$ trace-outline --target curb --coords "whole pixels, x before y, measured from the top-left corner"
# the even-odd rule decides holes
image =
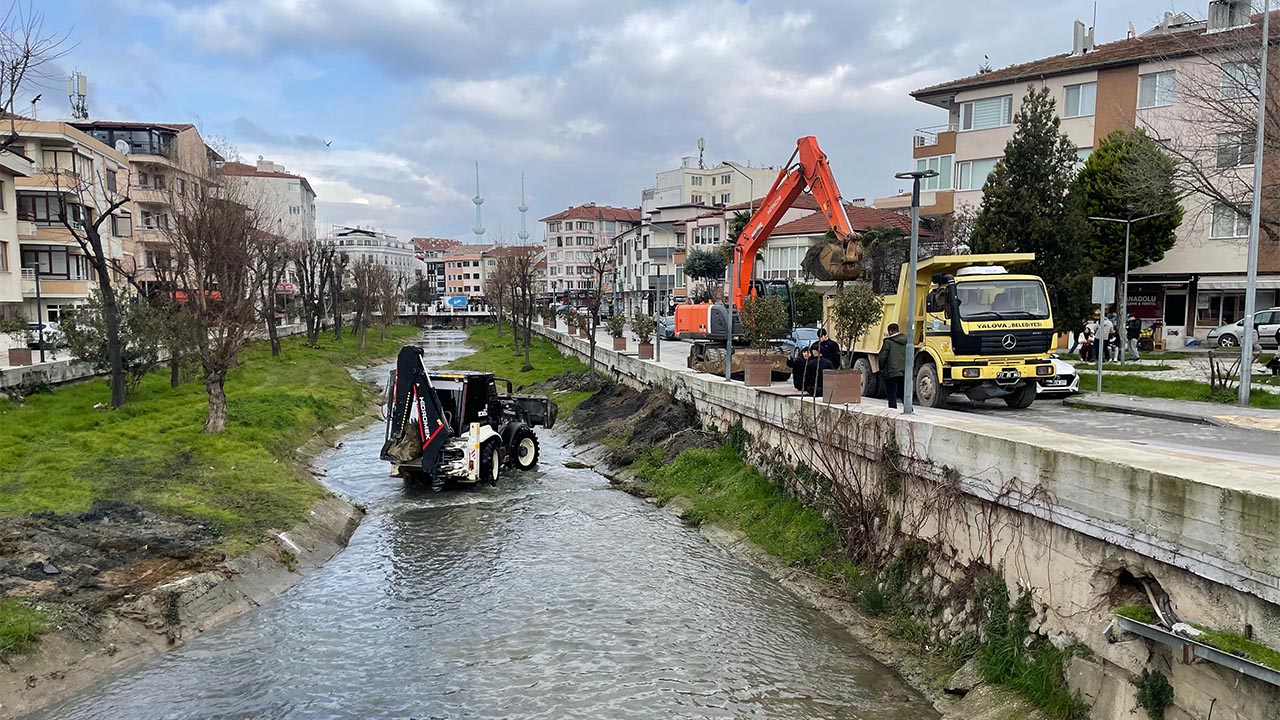
[[[1197,414],[1147,408],[1114,405],[1103,402],[1094,401],[1088,398],[1067,398],[1062,401],[1064,406],[1153,418],[1206,426],[1225,427],[1229,424],[1214,417]]]

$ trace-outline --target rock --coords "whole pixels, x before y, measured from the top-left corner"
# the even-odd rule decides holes
[[[42,570],[45,575],[57,575],[61,573],[60,569],[54,565],[50,563],[44,563]]]
[[[956,695],[965,696],[982,682],[976,659],[970,659],[958,670],[954,673],[944,686],[945,692]]]
[[[563,463],[563,467],[570,469],[589,469],[593,466],[577,461],[567,461]]]

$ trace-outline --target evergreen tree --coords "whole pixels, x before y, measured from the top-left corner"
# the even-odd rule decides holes
[[[1077,222],[1089,222],[1087,252],[1098,275],[1121,278],[1124,270],[1125,225],[1121,223],[1089,221],[1089,217],[1132,219],[1160,213],[1166,213],[1131,225],[1129,269],[1157,262],[1176,243],[1175,231],[1184,217],[1174,185],[1175,163],[1142,129],[1128,131],[1116,130],[1100,142],[1074,180],[1070,190],[1070,208]]]
[[[1058,329],[1076,329],[1081,323],[1089,306],[1079,304],[1080,289],[1085,288],[1085,301],[1092,270],[1079,251],[1078,243],[1082,233],[1075,216],[1068,212],[1067,199],[1077,161],[1076,146],[1061,130],[1053,99],[1047,87],[1037,90],[1031,85],[1014,120],[1015,131],[983,188],[983,205],[974,225],[972,247],[974,253],[1013,252],[1033,252],[1038,257],[1028,271],[1038,273],[1047,284],[1059,289],[1059,302],[1053,311]]]

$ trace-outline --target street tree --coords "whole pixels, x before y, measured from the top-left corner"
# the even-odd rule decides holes
[[[350,289],[353,311],[351,334],[359,339],[361,350],[365,347],[368,327],[373,313],[379,304],[377,295],[380,289],[380,268],[386,268],[368,257],[361,257],[351,264],[350,269],[351,282]]]
[[[689,252],[684,265],[684,272],[687,277],[698,281],[698,285],[691,294],[693,302],[703,302],[716,299],[714,289],[723,284],[725,273],[728,267],[728,261],[725,255],[719,251],[695,249]]]
[[[34,8],[33,1],[12,0],[0,20],[0,109],[9,117],[11,134],[16,128],[16,121],[19,115],[16,103],[20,93],[31,91],[31,85],[40,85],[62,79],[62,69],[57,62],[76,48],[70,40],[70,31],[59,32],[47,30],[45,26],[45,15]],[[9,141],[17,138],[12,134]]]
[[[388,328],[398,320],[401,302],[404,296],[400,280],[388,265],[379,265],[383,269],[376,275],[377,297],[377,308],[379,324],[379,340],[385,341]]]
[[[1087,274],[1091,269],[1082,267],[1078,245],[1081,229],[1073,223],[1067,205],[1067,196],[1077,163],[1076,146],[1061,129],[1053,98],[1048,87],[1037,89],[1030,85],[1014,121],[1014,133],[983,187],[983,204],[974,224],[971,247],[975,253],[1030,252],[1037,254],[1032,269],[1049,284],[1060,288],[1077,286],[1082,273]],[[1060,329],[1076,327],[1082,318],[1068,314],[1054,314]]]
[[[142,296],[130,294],[124,288],[118,288],[116,310],[119,336],[122,341],[122,360],[128,387],[133,390],[144,376],[159,363],[161,350],[163,346],[165,317],[162,311]],[[98,371],[109,371],[112,359],[109,353],[103,299],[100,292],[95,291],[85,303],[65,311],[60,317],[60,326],[66,337],[69,352],[75,357],[88,363]]]
[[[269,235],[258,197],[246,186],[215,179],[202,184],[196,192],[172,199],[173,218],[165,232],[172,247],[174,274],[185,297],[185,304],[201,328],[191,354],[199,362],[208,400],[204,433],[220,433],[226,428],[228,411],[225,384],[228,371],[235,365],[240,351],[251,338],[259,320],[258,305],[261,265],[256,262]]]
[[[589,372],[594,373],[594,364],[601,305],[603,301],[606,285],[606,281],[613,269],[615,253],[611,247],[597,247],[591,254],[589,265],[589,286],[585,299],[588,312]]]
[[[795,321],[798,326],[812,326],[822,321],[824,295],[814,284],[798,282],[792,286],[792,294],[795,317]]]
[[[859,281],[842,286],[836,293],[831,315],[832,326],[830,330],[833,336],[844,343],[846,353],[852,353],[854,344],[870,327],[883,317],[883,298],[867,282]]]
[[[334,249],[306,239],[290,241],[286,247],[286,254],[293,267],[298,287],[298,302],[301,307],[308,345],[313,346],[317,344],[331,294],[329,289],[333,276],[334,264],[332,260]]]
[[[514,310],[512,320],[520,329],[517,346],[523,350],[525,360],[520,371],[525,372],[533,370],[531,362],[531,348],[532,326],[535,310],[536,297],[539,289],[537,284],[539,256],[537,252],[527,246],[521,246],[520,250],[516,251],[510,256],[509,275],[511,286],[511,293]]]
[[[284,277],[289,263],[288,244],[287,239],[278,234],[264,234],[262,242],[255,247],[256,254],[255,261],[258,265],[257,274],[259,281],[259,302],[262,321],[265,323],[273,358],[281,355],[281,346],[277,324],[277,304],[276,300],[278,288]]]

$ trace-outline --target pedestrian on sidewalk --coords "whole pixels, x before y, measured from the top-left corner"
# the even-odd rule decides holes
[[[841,366],[841,358],[839,345],[834,341],[828,338],[828,334],[825,328],[818,329],[818,343],[821,356],[830,362],[832,369],[839,369]]]
[[[823,371],[834,369],[829,361],[821,355],[819,342],[814,342],[809,348],[809,352],[804,371],[804,385],[803,389],[807,396],[820,397],[823,391]]]
[[[1115,323],[1111,316],[1103,316],[1099,321],[1097,335],[1097,339],[1095,351],[1101,353],[1105,361],[1112,362],[1117,359],[1118,349]]]
[[[905,367],[905,351],[906,339],[897,323],[891,323],[887,328],[889,335],[884,338],[878,357],[881,379],[885,389],[889,408],[897,408],[898,399],[902,397],[903,391]]]
[[[1126,335],[1128,356],[1135,361],[1140,360],[1140,356],[1138,344],[1142,329],[1142,320],[1136,317],[1130,316],[1126,324]]]

